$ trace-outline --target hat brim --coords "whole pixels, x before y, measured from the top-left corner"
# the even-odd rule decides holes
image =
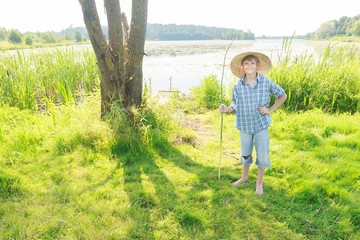
[[[263,75],[267,74],[270,70],[272,66],[272,64],[270,58],[264,54],[257,52],[245,52],[235,56],[231,61],[230,66],[232,73],[237,77],[242,77],[245,75],[245,71],[242,67],[241,63],[244,58],[249,55],[253,55],[257,57],[259,60],[259,64],[257,67],[257,72],[262,75]]]

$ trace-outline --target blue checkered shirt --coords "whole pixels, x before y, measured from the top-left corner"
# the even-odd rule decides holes
[[[270,115],[262,115],[258,108],[264,106],[269,107],[270,103],[270,97],[272,96],[279,97],[285,93],[284,89],[272,81],[272,80],[261,75],[258,75],[255,86],[251,87],[245,83],[244,78],[240,78],[236,83],[233,88],[232,93],[232,102],[231,106],[236,112],[236,128],[242,132],[251,133],[255,133],[266,128],[270,126],[271,122],[271,118]]]

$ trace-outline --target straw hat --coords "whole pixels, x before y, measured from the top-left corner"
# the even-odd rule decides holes
[[[269,57],[261,53],[257,52],[245,52],[235,56],[232,60],[230,64],[230,67],[233,74],[238,77],[243,77],[245,74],[245,72],[241,65],[242,60],[248,55],[252,55],[256,56],[259,60],[259,64],[257,67],[257,72],[262,75],[264,75],[269,72],[272,65],[271,61]]]

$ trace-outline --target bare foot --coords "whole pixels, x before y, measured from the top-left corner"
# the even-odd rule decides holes
[[[256,194],[261,195],[263,194],[263,184],[262,183],[258,183],[257,181],[256,186]]]
[[[240,179],[231,183],[232,186],[234,186],[245,183],[249,180],[247,179],[240,178]]]

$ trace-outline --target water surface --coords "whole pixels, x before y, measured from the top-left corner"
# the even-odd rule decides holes
[[[283,39],[276,39],[272,40],[263,40],[233,41],[226,56],[225,60],[224,75],[222,74],[223,70],[223,64],[226,50],[231,42],[222,40],[216,41],[148,41],[145,45],[145,53],[148,55],[144,57],[143,68],[144,81],[150,86],[150,82],[154,94],[160,90],[169,90],[170,88],[181,91],[183,93],[188,93],[193,86],[198,86],[203,78],[212,74],[216,75],[219,82],[223,78],[224,84],[231,82],[234,77],[230,71],[229,64],[232,58],[239,53],[246,51],[258,51],[268,55],[275,66],[279,58],[286,53],[282,51],[283,47]],[[328,44],[328,42],[301,40],[293,40],[289,49],[293,57],[300,54],[312,54],[315,56],[319,56]]]

